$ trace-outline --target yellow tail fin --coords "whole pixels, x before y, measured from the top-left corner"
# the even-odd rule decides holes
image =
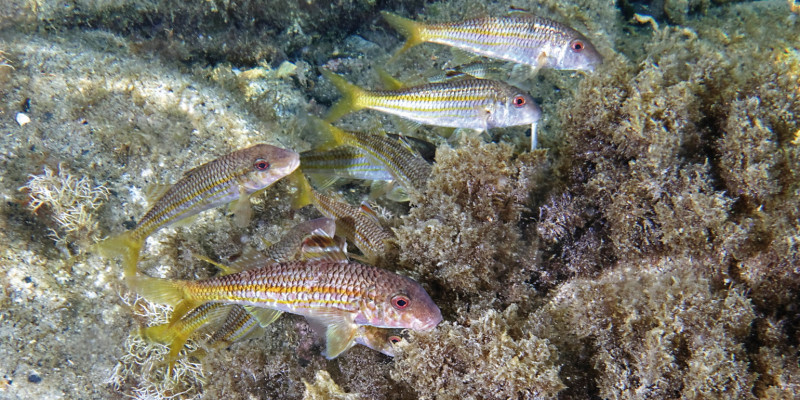
[[[359,104],[359,99],[366,92],[357,86],[348,82],[342,77],[322,68],[322,74],[327,79],[332,82],[337,89],[342,94],[343,98],[333,105],[325,119],[328,122],[333,122],[339,119],[348,113],[360,110],[364,107]]]
[[[179,330],[171,326],[173,325],[168,323],[159,325],[141,328],[140,331],[140,335],[144,338],[150,341],[165,344],[171,344],[179,334]]]
[[[325,136],[325,141],[315,149],[317,150],[329,150],[347,143],[348,133],[332,125],[326,121],[312,116],[310,118],[313,125],[314,129],[321,133]]]
[[[168,323],[160,325],[140,329],[140,335],[147,340],[167,345],[170,350],[165,360],[168,366],[168,372],[171,373],[172,368],[179,357],[180,352],[183,348],[193,330],[188,331],[177,328]]]
[[[407,38],[403,47],[399,50],[391,57],[390,62],[394,60],[399,55],[408,49],[417,45],[425,41],[421,34],[421,30],[422,24],[400,16],[383,11],[381,13],[387,23]]]
[[[185,300],[184,282],[165,279],[160,279],[140,275],[136,276],[129,276],[125,278],[129,288],[148,300],[154,303],[170,305],[174,307]]]
[[[122,256],[123,260],[125,277],[131,277],[136,274],[139,255],[144,242],[142,239],[136,239],[134,235],[134,231],[128,231],[117,236],[111,237],[100,242],[95,245],[96,251],[102,256],[108,258],[112,258],[116,256]]]
[[[307,205],[312,203],[313,189],[305,176],[299,168],[286,178],[294,185],[297,191],[292,201],[292,209],[299,209]]]

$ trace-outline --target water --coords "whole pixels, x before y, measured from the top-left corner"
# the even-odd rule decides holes
[[[379,399],[433,398],[796,397],[799,381],[797,344],[799,265],[800,68],[797,15],[786,1],[661,3],[568,1],[475,3],[467,1],[390,4],[363,1],[292,3],[225,1],[60,2],[9,0],[0,12],[0,189],[4,199],[0,213],[0,398],[347,398],[344,393]],[[421,127],[412,134],[437,145],[436,164],[423,200],[410,206],[379,198],[377,208],[397,237],[397,246],[377,265],[419,280],[442,311],[445,321],[429,333],[404,332],[394,359],[359,345],[330,362],[322,356],[324,346],[302,317],[285,315],[261,333],[222,349],[206,349],[180,361],[178,377],[165,378],[165,349],[137,336],[140,325],[166,323],[170,310],[137,298],[123,284],[121,264],[90,252],[97,239],[129,230],[147,210],[147,186],[176,182],[185,171],[238,148],[264,142],[304,152],[320,144],[320,134],[307,126],[307,115],[323,115],[340,95],[318,72],[324,65],[361,87],[378,88],[377,66],[411,85],[472,58],[443,46],[423,43],[384,65],[404,39],[380,19],[382,9],[420,20],[449,21],[484,15],[504,15],[512,6],[569,24],[590,39],[606,62],[592,74],[501,66],[501,79],[529,91],[543,109],[537,152],[530,153],[529,127],[502,129],[483,135]],[[281,182],[253,200],[254,219],[246,228],[237,227],[225,206],[205,213],[185,226],[163,229],[147,241],[138,269],[151,276],[200,280],[217,272],[192,254],[223,261],[278,239],[296,223],[320,216],[312,207],[291,211],[291,187]],[[360,111],[336,123],[343,128],[410,133],[408,125],[377,113]],[[356,205],[369,195],[369,183],[350,181],[336,186],[346,200]],[[203,347],[191,340],[187,353]]]

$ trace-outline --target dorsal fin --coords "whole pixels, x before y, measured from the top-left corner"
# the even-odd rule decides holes
[[[302,260],[319,260],[340,262],[347,261],[347,256],[340,243],[337,242],[336,239],[325,234],[326,235],[312,235],[306,238],[301,245],[300,256]]]
[[[508,7],[507,14],[507,15],[512,16],[534,16],[534,14],[528,9],[517,6],[512,5]]]
[[[169,185],[153,183],[147,186],[144,191],[144,195],[147,202],[149,206],[154,205],[173,185]]]
[[[452,56],[450,65],[462,65],[471,63],[480,58],[473,53],[472,53],[456,48],[449,48]]]

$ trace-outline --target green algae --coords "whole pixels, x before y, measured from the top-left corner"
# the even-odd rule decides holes
[[[442,309],[446,322],[429,334],[411,334],[394,361],[360,346],[329,362],[303,319],[283,317],[260,337],[207,353],[200,363],[205,378],[150,392],[201,398],[490,398],[793,397],[800,380],[797,342],[800,236],[800,60],[797,56],[797,17],[784,2],[659,2],[650,10],[659,27],[630,21],[630,12],[648,14],[635,4],[550,0],[543,2],[498,2],[475,7],[468,1],[434,2],[418,10],[416,1],[390,11],[440,21],[487,13],[501,16],[511,5],[568,23],[587,35],[606,57],[606,65],[590,76],[547,70],[530,79],[524,70],[509,67],[508,76],[529,89],[545,110],[541,134],[546,151],[523,155],[525,129],[503,130],[492,145],[472,139],[440,145],[426,195],[408,209],[391,204],[398,248],[381,264],[419,279]],[[0,10],[0,192],[4,200],[0,216],[0,375],[0,398],[122,398],[153,388],[160,375],[136,373],[128,335],[153,319],[131,305],[118,265],[85,253],[87,238],[121,232],[147,209],[141,193],[148,184],[174,182],[187,169],[234,149],[262,141],[305,151],[319,138],[304,125],[305,114],[322,114],[337,95],[317,74],[318,65],[334,66],[362,86],[377,87],[372,71],[403,41],[375,15],[385,5],[354,0],[328,19],[329,3],[294,3],[278,17],[257,2],[77,2],[64,9],[56,2],[18,0]],[[296,222],[315,216],[311,210],[290,211],[290,188],[280,183],[254,201],[255,223],[238,229],[224,210],[209,211],[187,227],[166,229],[150,241],[139,268],[153,275],[200,279],[215,273],[191,254],[227,259],[262,237],[274,242]],[[89,231],[78,240],[58,241],[49,234],[60,227],[54,213],[29,211],[30,192],[18,190],[45,171],[60,169],[110,190],[108,199],[98,199]],[[400,56],[389,71],[408,82],[459,57],[439,46],[420,46]],[[347,117],[346,124],[363,129],[395,121],[368,113]],[[285,60],[297,66],[289,75],[278,72]],[[20,127],[14,120],[21,111],[32,121]],[[435,139],[438,131],[422,128],[420,135]],[[363,192],[355,185],[346,197],[357,199]],[[113,371],[131,367],[123,380]]]

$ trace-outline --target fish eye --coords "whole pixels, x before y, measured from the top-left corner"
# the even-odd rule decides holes
[[[400,342],[402,340],[400,337],[396,336],[390,336],[388,339],[391,344],[395,344]]]
[[[410,300],[407,296],[403,295],[395,295],[391,300],[392,305],[395,309],[402,310],[406,308],[410,305]]]
[[[575,40],[577,41],[573,41],[570,46],[573,51],[576,52],[580,52],[585,48],[585,44],[581,41],[579,40]]]
[[[270,167],[270,163],[265,160],[261,159],[257,159],[254,163],[254,168],[257,170],[262,171],[266,170]]]
[[[526,100],[524,96],[518,95],[513,100],[513,102],[514,106],[519,107],[521,107],[525,105],[526,104]]]

